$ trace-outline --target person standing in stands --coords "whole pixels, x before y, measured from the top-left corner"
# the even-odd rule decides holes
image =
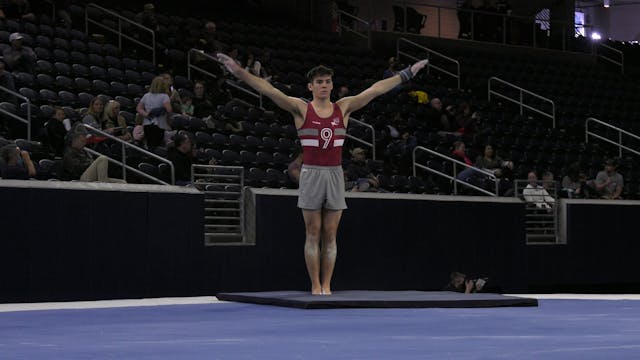
[[[278,106],[293,115],[294,120],[303,149],[303,165],[300,173],[298,206],[302,211],[306,229],[306,237],[304,252],[306,265],[311,284],[311,293],[317,295],[331,295],[331,282],[337,254],[336,235],[343,209],[346,209],[344,176],[341,165],[342,160],[341,156],[350,114],[364,107],[373,99],[410,80],[427,64],[427,60],[420,61],[393,76],[375,83],[369,88],[354,96],[347,96],[334,103],[330,101],[333,84],[332,80],[333,70],[322,65],[314,67],[307,73],[308,89],[312,94],[313,100],[306,104],[302,99],[287,96],[264,79],[251,74],[244,69],[229,56],[219,53],[217,58],[231,74],[243,81],[249,86],[268,97]]]
[[[156,76],[152,81],[149,91],[142,98],[138,104],[136,110],[143,118],[144,132],[144,136],[146,139],[148,148],[152,149],[163,144],[166,130],[172,130],[168,123],[168,116],[172,111],[171,100],[168,94],[168,84],[162,76]]]

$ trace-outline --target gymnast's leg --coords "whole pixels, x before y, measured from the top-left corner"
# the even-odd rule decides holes
[[[302,210],[306,231],[306,237],[304,249],[305,260],[311,284],[311,290],[313,295],[320,295],[322,292],[322,288],[320,280],[320,237],[321,233],[322,214],[321,210],[310,210],[304,209]]]
[[[331,281],[335,265],[337,253],[337,248],[336,237],[337,231],[343,210],[333,210],[323,209],[322,214],[322,220],[321,237],[322,241],[321,262],[321,284],[322,294],[327,295],[331,295]]]

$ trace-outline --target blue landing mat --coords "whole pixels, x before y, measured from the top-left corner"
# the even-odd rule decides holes
[[[235,293],[220,293],[216,295],[219,300],[310,309],[349,308],[465,308],[488,307],[523,306],[537,306],[537,299],[514,297],[488,293],[466,294],[443,291],[435,292],[413,291],[353,291],[337,291],[328,296],[312,295],[308,292],[294,291],[253,292]]]
[[[438,309],[336,309],[309,311],[279,307],[237,303],[73,310],[23,311],[0,314],[0,359],[20,360],[85,359],[185,360],[196,359],[222,359],[245,360],[263,359],[346,360],[360,359],[373,360],[512,359],[541,360],[636,360],[640,358],[640,301],[541,300],[538,307]]]

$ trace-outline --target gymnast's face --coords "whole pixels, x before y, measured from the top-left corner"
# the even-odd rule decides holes
[[[333,87],[332,77],[329,75],[321,75],[313,78],[312,82],[308,84],[308,88],[312,93],[314,99],[324,99],[329,98]]]

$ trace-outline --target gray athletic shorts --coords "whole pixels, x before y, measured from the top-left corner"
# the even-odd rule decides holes
[[[339,210],[346,209],[344,176],[343,171],[341,166],[315,166],[303,164],[300,173],[298,207],[302,209],[313,210],[319,210],[323,208],[331,210]]]

